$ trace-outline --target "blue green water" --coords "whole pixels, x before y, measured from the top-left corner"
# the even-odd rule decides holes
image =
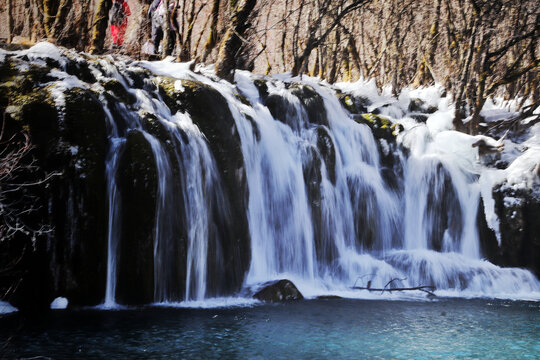
[[[137,358],[162,359],[540,359],[540,302],[488,300],[443,299],[427,302],[340,300],[327,300],[314,300],[282,304],[259,305],[245,308],[205,309],[150,308],[118,311],[77,310],[55,312],[38,322],[29,322],[17,314],[0,318],[0,340],[4,345],[0,352],[0,358],[14,358],[44,356],[56,359],[93,359],[97,358],[118,359]]]

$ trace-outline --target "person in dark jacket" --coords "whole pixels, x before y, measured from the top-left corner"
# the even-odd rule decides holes
[[[123,44],[125,32],[127,27],[127,19],[131,14],[129,6],[125,0],[114,0],[111,8],[109,17],[111,34],[113,42],[112,47],[117,48]]]
[[[164,35],[164,24],[170,16],[169,31],[169,41],[166,54],[169,55],[172,53],[175,43],[176,33],[174,30],[176,27],[172,20],[171,14],[174,14],[174,10],[176,7],[174,1],[171,1],[169,7],[169,11],[167,11],[165,4],[163,0],[154,0],[151,5],[148,11],[148,18],[150,18],[152,22],[152,40],[154,48],[154,53],[156,54],[160,52],[160,44]]]

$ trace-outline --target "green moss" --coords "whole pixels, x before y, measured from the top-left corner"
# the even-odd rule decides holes
[[[366,113],[362,114],[362,116],[366,120],[371,123],[374,128],[387,128],[391,126],[391,122],[388,119],[378,115],[371,113]]]
[[[344,108],[352,114],[359,114],[363,113],[367,111],[367,107],[369,104],[369,99],[362,97],[356,97],[349,94],[343,93],[338,91],[336,95]]]
[[[394,133],[395,128],[392,128],[392,124],[390,120],[382,116],[371,113],[364,113],[359,116],[355,116],[354,119],[359,123],[365,124],[369,126],[373,133],[376,138],[383,138],[389,140],[393,140],[397,134]]]
[[[402,124],[398,123],[394,123],[391,127],[392,133],[392,135],[396,136],[403,131],[404,131],[404,128]]]

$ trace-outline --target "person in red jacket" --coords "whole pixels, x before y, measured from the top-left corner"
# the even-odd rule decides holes
[[[127,25],[127,19],[131,14],[131,12],[128,3],[124,0],[114,0],[112,7],[110,11],[110,18],[109,16],[111,34],[113,42],[112,47],[116,48],[122,45],[124,40],[124,37]]]

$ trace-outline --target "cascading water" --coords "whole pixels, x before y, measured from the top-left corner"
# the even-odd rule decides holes
[[[456,137],[455,132],[433,132],[428,125],[416,123],[389,143],[384,139],[377,139],[370,128],[347,111],[337,97],[336,88],[311,79],[267,78],[262,92],[252,74],[237,71],[234,85],[218,79],[204,67],[197,73],[188,70],[188,65],[168,62],[125,64],[102,60],[88,66],[100,83],[118,82],[132,102],[106,97],[104,88],[96,87],[106,115],[108,138],[106,169],[108,216],[107,274],[104,307],[115,308],[120,284],[126,279],[120,277],[120,247],[131,247],[134,240],[126,237],[122,228],[131,224],[120,221],[128,210],[124,205],[127,196],[121,185],[126,179],[120,168],[131,134],[139,133],[151,150],[152,164],[143,180],[151,184],[155,174],[155,208],[142,209],[152,221],[152,251],[140,256],[141,267],[150,262],[151,302],[201,301],[231,293],[218,284],[231,276],[227,266],[236,254],[232,249],[246,245],[228,232],[243,214],[247,219],[250,261],[240,282],[247,288],[257,287],[266,281],[287,278],[293,281],[306,296],[329,294],[360,296],[349,288],[357,281],[382,288],[392,280],[392,286],[434,285],[441,294],[492,296],[526,296],[540,293],[540,283],[529,271],[513,268],[502,268],[482,260],[476,221],[480,195],[478,176],[470,159],[450,150],[448,137]],[[181,109],[173,111],[152,79],[164,75],[173,79],[175,93],[186,91],[177,79],[196,81],[218,92],[225,100],[237,133],[245,178],[247,193],[231,194],[231,179],[242,179],[241,171],[223,165],[223,154],[210,146],[215,139],[207,138],[182,100],[175,100]],[[399,103],[381,108],[383,113],[400,119],[406,112]],[[135,87],[130,74],[134,71],[144,72],[142,83]],[[245,209],[234,202],[234,196],[248,200]],[[210,126],[224,126],[216,122]]]
[[[118,306],[116,302],[118,243],[121,236],[120,227],[120,218],[122,214],[121,192],[118,186],[118,175],[119,159],[122,155],[128,133],[133,130],[141,131],[151,148],[156,166],[157,183],[153,253],[154,273],[154,293],[153,298],[155,302],[172,302],[182,300],[204,300],[207,290],[207,263],[210,245],[213,250],[217,271],[222,271],[222,254],[217,240],[212,241],[208,228],[215,227],[216,216],[226,220],[231,213],[224,195],[214,160],[201,132],[191,121],[188,114],[179,113],[172,115],[157,93],[148,90],[130,89],[128,82],[120,69],[107,62],[101,61],[101,68],[91,68],[101,78],[111,78],[120,82],[128,92],[136,98],[136,104],[129,108],[122,104],[116,104],[115,111],[118,115],[114,116],[106,99],[101,99],[104,106],[109,134],[109,150],[106,162],[107,188],[109,206],[107,272],[105,300],[102,307],[113,308]],[[177,223],[185,223],[187,230],[187,253],[185,283],[185,289],[178,289],[182,282],[177,278],[179,261],[174,250],[182,242],[181,234],[175,232]],[[171,136],[167,145],[147,131],[140,120],[141,112],[153,114]],[[180,181],[182,193],[180,198],[176,192],[175,181]],[[173,143],[171,156],[167,151],[167,146]],[[211,214],[213,209],[217,209],[218,215]],[[175,174],[173,160],[178,168]],[[176,203],[181,198],[184,204]]]

